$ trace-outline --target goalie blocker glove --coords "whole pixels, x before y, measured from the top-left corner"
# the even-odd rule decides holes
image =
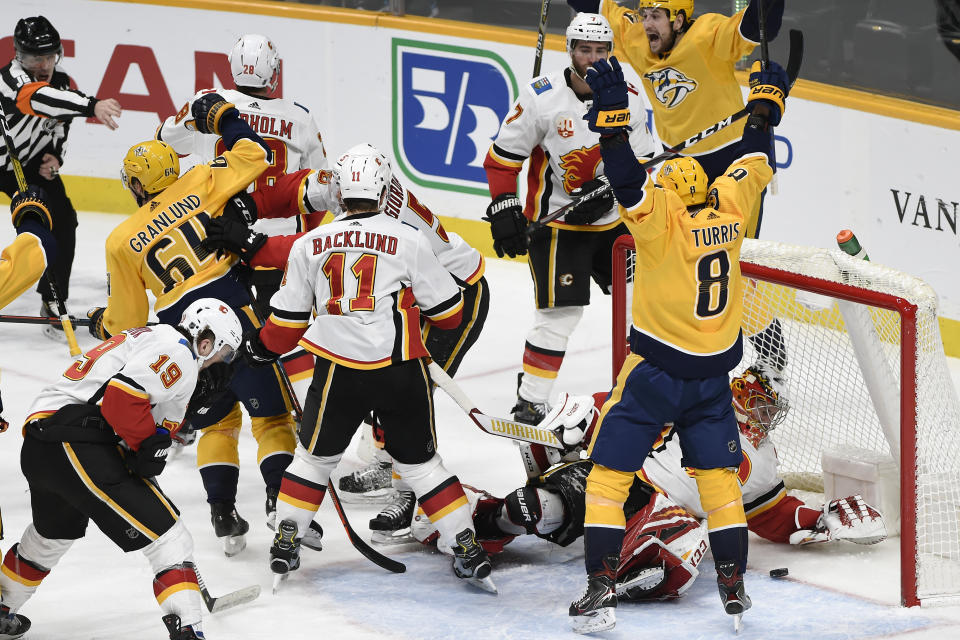
[[[223,216],[219,216],[210,220],[206,224],[206,238],[201,242],[201,246],[210,251],[225,249],[238,255],[242,261],[249,263],[266,242],[269,236],[250,229],[246,224]]]
[[[616,57],[611,56],[608,61],[603,59],[597,60],[587,71],[585,79],[593,92],[593,104],[583,118],[587,123],[590,130],[604,136],[611,136],[623,132],[630,131],[630,113],[628,105],[628,90],[621,66]]]
[[[220,124],[223,117],[231,113],[239,115],[234,104],[226,101],[220,94],[214,92],[202,96],[194,101],[191,109],[198,132],[209,134],[221,134]]]
[[[564,217],[565,222],[572,225],[588,225],[597,221],[617,203],[607,179],[603,174],[583,184],[583,185],[569,193],[572,198],[583,199],[571,209]]]
[[[488,207],[484,220],[490,222],[494,248],[499,258],[507,255],[511,258],[527,254],[527,244],[525,232],[528,224],[527,218],[523,214],[521,202],[515,193],[504,193],[494,198]]]

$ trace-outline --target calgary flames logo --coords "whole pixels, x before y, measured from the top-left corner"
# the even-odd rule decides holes
[[[658,100],[669,109],[678,105],[692,92],[697,89],[698,83],[672,67],[657,70],[644,74],[643,78],[649,81]]]
[[[571,117],[567,116],[560,116],[557,120],[557,133],[562,138],[568,138],[573,136],[575,132],[574,127],[574,123]]]
[[[563,172],[562,180],[565,191],[569,193],[595,177],[598,172],[598,167],[602,160],[598,143],[592,146],[575,149],[559,157],[559,165]]]

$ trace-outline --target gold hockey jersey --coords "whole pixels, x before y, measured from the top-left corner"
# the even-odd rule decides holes
[[[47,266],[46,259],[40,240],[34,235],[30,233],[21,233],[8,247],[4,248],[0,257],[0,308],[4,307],[28,289],[39,280]]]

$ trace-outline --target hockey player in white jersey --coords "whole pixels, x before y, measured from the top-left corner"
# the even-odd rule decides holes
[[[565,32],[570,66],[537,78],[523,86],[511,112],[506,116],[484,162],[492,201],[484,218],[489,221],[497,255],[527,255],[536,291],[534,326],[527,332],[518,397],[512,414],[516,420],[536,425],[547,412],[547,401],[563,360],[568,341],[590,299],[591,279],[607,294],[611,283],[611,257],[613,241],[627,230],[620,221],[612,191],[578,205],[527,238],[527,226],[584,194],[606,186],[599,146],[599,135],[590,131],[583,119],[592,101],[592,91],[583,79],[587,68],[597,60],[608,57],[613,48],[613,30],[601,14],[577,13]],[[654,141],[643,123],[636,123],[628,138],[636,157],[647,158],[655,154]],[[518,178],[524,161],[528,161],[526,204],[518,198]],[[634,113],[646,113],[639,90],[629,87],[630,110]]]
[[[469,504],[457,477],[445,469],[436,449],[431,380],[426,367],[427,352],[420,329],[420,315],[441,328],[459,324],[464,301],[458,284],[439,262],[422,233],[382,213],[387,204],[391,174],[390,162],[382,153],[368,153],[340,156],[334,175],[345,213],[340,218],[297,239],[290,250],[283,285],[271,301],[272,313],[263,328],[245,336],[241,352],[250,364],[267,364],[298,343],[318,357],[304,412],[295,459],[284,474],[278,501],[276,534],[271,551],[271,568],[278,577],[298,568],[301,539],[322,501],[329,478],[363,418],[375,410],[384,432],[385,446],[400,473],[440,531],[442,543],[454,549],[454,574],[489,589],[490,560],[476,541]]]
[[[440,329],[428,323],[423,326],[424,342],[432,358],[453,377],[467,352],[476,341],[483,327],[489,306],[489,288],[484,277],[484,260],[482,254],[463,240],[458,234],[447,231],[438,217],[394,176],[391,180],[384,213],[419,230],[428,240],[441,265],[454,277],[464,294],[464,309],[461,322],[452,329]],[[370,464],[340,479],[340,494],[344,501],[392,501],[370,523],[374,541],[385,542],[408,531],[416,501],[414,495],[393,470],[392,461],[382,445],[382,431],[375,424],[376,416],[370,416],[362,436],[374,451]],[[338,216],[343,213],[328,171],[301,171],[278,178],[272,186],[260,188],[251,193],[250,216],[262,219],[328,210]],[[209,222],[207,244],[214,248],[227,248],[255,267],[282,268],[286,263],[290,248],[298,236],[271,237],[249,232],[246,226],[226,218],[220,218]],[[371,145],[360,144],[347,151],[351,156],[379,154]]]
[[[218,391],[208,384],[220,376],[208,374],[217,369],[227,369],[241,342],[241,323],[232,310],[218,299],[200,298],[187,307],[178,326],[162,325],[134,328],[117,333],[73,362],[54,384],[42,390],[30,408],[24,427],[21,468],[29,484],[33,521],[4,558],[0,574],[0,638],[15,638],[27,630],[16,614],[75,541],[83,537],[90,520],[125,552],[142,551],[151,565],[154,592],[172,640],[202,639],[200,590],[192,558],[193,542],[174,505],[162,492],[154,477],[162,473],[172,436],[179,430],[190,402],[204,402],[203,394]]]

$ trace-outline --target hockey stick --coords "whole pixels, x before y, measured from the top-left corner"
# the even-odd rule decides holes
[[[745,107],[724,119],[697,133],[673,147],[668,147],[661,153],[641,165],[645,171],[665,161],[681,155],[682,150],[699,142],[723,130],[748,115],[748,110]],[[789,33],[790,39],[790,50],[786,69],[790,89],[795,84],[803,59],[804,47],[803,32],[793,28]],[[576,200],[532,222],[525,231],[528,237],[544,226],[557,219],[582,202],[592,199],[605,193],[610,189],[609,185],[604,185],[582,196]]]
[[[81,353],[70,318],[60,296],[55,280],[55,276],[48,264],[47,275],[50,296],[60,315],[60,322],[68,343],[70,356],[76,356]],[[0,107],[0,126],[10,161],[15,173],[18,189],[21,193],[28,188],[22,166],[16,154],[16,149],[11,138],[4,111]]]
[[[62,323],[59,317],[31,316],[7,315],[0,313],[0,322],[13,323],[55,325]],[[89,326],[91,323],[90,319],[84,318],[72,319],[73,326]]]
[[[196,575],[202,599],[207,609],[210,613],[216,613],[243,604],[253,601],[260,595],[261,589],[260,585],[254,585],[233,591],[220,596],[212,596],[208,590],[202,577],[194,565],[194,570]]]
[[[541,4],[538,31],[538,35],[533,72],[533,78],[540,75],[541,64],[545,43],[546,31],[550,0],[541,0]]]
[[[406,569],[405,565],[378,552],[358,536],[356,532],[350,524],[334,486],[334,483],[328,480],[328,492],[348,538],[354,548],[370,561],[388,571],[395,573],[404,573]],[[302,423],[303,411],[291,381],[284,367],[279,361],[274,361],[273,366],[277,374],[283,382],[298,420]],[[256,305],[253,301],[255,300],[251,287],[248,284],[248,292],[251,298],[251,308],[260,325],[264,326],[265,322]]]
[[[760,40],[761,54],[760,59],[761,65],[761,69],[765,71],[769,68],[769,57],[768,42],[766,20],[766,10],[764,0],[759,0],[757,4],[758,20],[758,27]],[[769,157],[773,172],[769,187],[771,195],[778,195],[778,182],[776,174],[775,141],[771,138],[771,147]],[[769,131],[773,132],[774,128],[772,125]]]
[[[479,411],[474,404],[460,387],[439,365],[431,361],[428,366],[433,381],[458,404],[472,421],[483,431],[487,433],[511,439],[558,449],[564,448],[562,443],[554,432],[547,429],[542,429],[535,426],[503,418],[491,417]]]

